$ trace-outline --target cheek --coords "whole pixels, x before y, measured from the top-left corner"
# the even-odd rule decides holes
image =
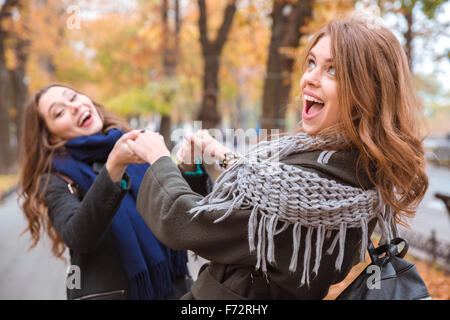
[[[338,123],[340,120],[340,110],[338,101],[336,96],[336,98],[329,102],[328,108],[326,116],[327,119],[325,120],[327,123],[327,125],[332,125]]]
[[[95,111],[95,115],[96,121],[98,125],[99,127],[100,125],[100,130],[102,126],[103,128],[103,121],[98,112],[95,109],[94,113]]]
[[[74,124],[74,119],[66,115],[66,116],[62,118],[55,122],[55,126],[57,126],[58,131],[64,136],[66,135],[76,128],[76,127]]]
[[[47,128],[51,135],[53,139],[67,139],[71,138],[71,133],[73,129],[73,125],[66,119],[59,119],[59,121],[55,121],[51,123],[46,124]]]
[[[327,101],[328,99],[329,108],[332,109],[333,113],[335,113],[339,111],[339,101],[338,96],[337,87],[334,81],[330,81],[332,82],[327,83],[326,88],[324,85],[324,91],[326,91]]]
[[[332,123],[335,123],[339,121],[340,112],[339,110],[339,106],[336,100],[335,104],[334,102],[330,111],[330,119]]]

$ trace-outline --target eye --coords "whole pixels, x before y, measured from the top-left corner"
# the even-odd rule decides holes
[[[74,93],[71,98],[70,101],[72,102],[76,99],[77,95],[78,94]]]
[[[63,114],[64,110],[63,108],[59,109],[55,114],[55,118],[57,118],[61,116]]]
[[[315,63],[314,60],[310,59],[308,59],[307,64],[308,68],[312,68],[315,67]]]
[[[334,67],[330,66],[328,70],[328,73],[333,76],[335,76],[335,71]]]

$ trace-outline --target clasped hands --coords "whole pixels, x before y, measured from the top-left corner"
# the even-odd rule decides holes
[[[162,157],[171,155],[165,143],[162,135],[152,130],[147,129],[145,130],[133,130],[123,135],[116,143],[113,149],[110,153],[106,165],[107,169],[113,181],[120,180],[126,168],[130,164],[137,164],[148,163],[151,165]],[[195,171],[195,158],[200,156],[203,161],[206,156],[210,159],[221,159],[225,153],[231,151],[223,145],[209,134],[207,130],[200,130],[195,133],[184,140],[179,155],[180,161],[179,165],[183,171]]]

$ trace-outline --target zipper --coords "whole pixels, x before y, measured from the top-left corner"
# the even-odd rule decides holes
[[[106,292],[102,293],[92,294],[80,297],[75,299],[76,300],[88,300],[96,298],[106,298],[111,297],[117,295],[123,295],[125,294],[125,290],[116,290],[114,291]]]

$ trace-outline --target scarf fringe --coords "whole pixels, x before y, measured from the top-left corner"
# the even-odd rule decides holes
[[[171,278],[169,266],[167,262],[158,264],[151,270],[150,275],[150,279],[153,284],[152,289],[153,287],[154,293],[154,299],[158,300],[162,300],[166,298],[174,292],[172,283]],[[165,279],[165,281],[161,281],[161,279]]]
[[[305,249],[303,267],[303,272],[301,280],[301,285],[304,285],[306,282],[309,286],[309,269],[311,253],[311,245],[312,227],[308,227],[308,230],[306,235],[305,244]]]
[[[163,262],[152,267],[151,272],[147,271],[140,272],[133,277],[130,282],[131,299],[140,300],[163,300],[174,293],[174,289],[172,283],[169,266],[167,262]]]
[[[319,268],[322,255],[322,251],[323,245],[325,238],[325,231],[326,231],[324,226],[319,226],[319,227],[316,234],[316,243],[315,262],[313,272],[316,276],[317,276]]]
[[[248,231],[249,251],[256,254],[256,270],[261,269],[262,272],[267,272],[267,263],[276,267],[274,237],[288,228],[290,223],[286,222],[277,230],[279,219],[277,215],[268,216],[258,205],[254,205],[249,218]],[[333,230],[322,225],[317,227],[308,226],[305,238],[305,248],[303,260],[303,267],[300,285],[310,284],[310,269],[312,249],[312,243],[313,231],[315,231],[315,258],[312,272],[316,277],[319,272],[320,264],[323,252],[323,245],[329,232]],[[335,263],[335,269],[341,271],[344,258],[346,234],[348,225],[345,222],[340,224],[336,234],[330,246],[325,253],[331,255],[339,243],[339,251]],[[301,244],[302,226],[300,222],[293,223],[292,236],[292,240],[293,248],[289,268],[290,272],[296,272],[297,268],[300,245]],[[390,224],[385,223],[385,214],[377,214],[378,221],[382,230],[383,237],[389,241],[396,233],[397,229],[393,218],[389,220]],[[362,235],[359,258],[359,262],[366,262],[366,252],[368,244],[368,221],[362,218],[360,222],[361,235]],[[216,220],[218,223],[230,215],[236,205],[242,202],[242,198],[240,197],[223,204],[227,211],[222,217]],[[196,214],[218,207],[207,206],[197,207],[198,210]],[[389,209],[385,208],[386,214],[391,214]]]
[[[288,228],[291,223],[284,221],[283,225],[278,229],[277,228],[280,221],[279,216],[275,215],[268,216],[257,203],[252,209],[249,217],[248,230],[248,235],[249,251],[256,254],[256,270],[261,269],[262,272],[267,272],[267,263],[276,267],[274,237]],[[329,233],[334,229],[327,229],[325,226],[321,225],[317,227],[308,226],[305,238],[305,248],[303,260],[303,267],[300,285],[310,284],[310,269],[312,249],[312,243],[313,231],[315,231],[315,258],[312,272],[316,277],[319,271],[323,250],[324,241],[329,238]],[[348,224],[344,222],[340,224],[336,234],[330,246],[326,251],[326,254],[331,255],[339,243],[339,251],[335,263],[335,269],[341,271],[344,259],[346,235]],[[392,211],[385,205],[382,213],[377,213],[377,219],[380,224],[382,231],[383,238],[389,241],[398,233],[396,225],[392,216]],[[228,209],[224,215],[214,222],[219,222],[230,216],[234,209],[239,208],[244,198],[242,194],[220,205],[206,205],[194,208],[195,216],[205,211],[218,210],[218,208]],[[292,273],[297,271],[298,258],[301,241],[301,234],[302,225],[299,221],[293,224],[292,235],[292,240],[293,248],[289,268]],[[366,252],[368,244],[368,219],[362,218],[360,222],[361,235],[362,235],[359,257],[359,262],[366,262]],[[387,218],[390,223],[385,223]]]
[[[301,235],[301,224],[297,222],[297,223],[294,224],[292,237],[293,241],[293,252],[291,258],[291,263],[290,261],[289,269],[291,272],[295,272],[297,268],[298,254],[300,245]]]
[[[152,285],[148,271],[143,271],[134,276],[130,281],[130,299],[136,299],[149,300],[154,299],[154,293],[152,289]]]
[[[187,255],[187,251],[171,250],[170,251],[170,269],[172,276],[172,278],[176,278],[181,277],[187,275],[189,275],[189,271],[187,267],[188,258]]]

